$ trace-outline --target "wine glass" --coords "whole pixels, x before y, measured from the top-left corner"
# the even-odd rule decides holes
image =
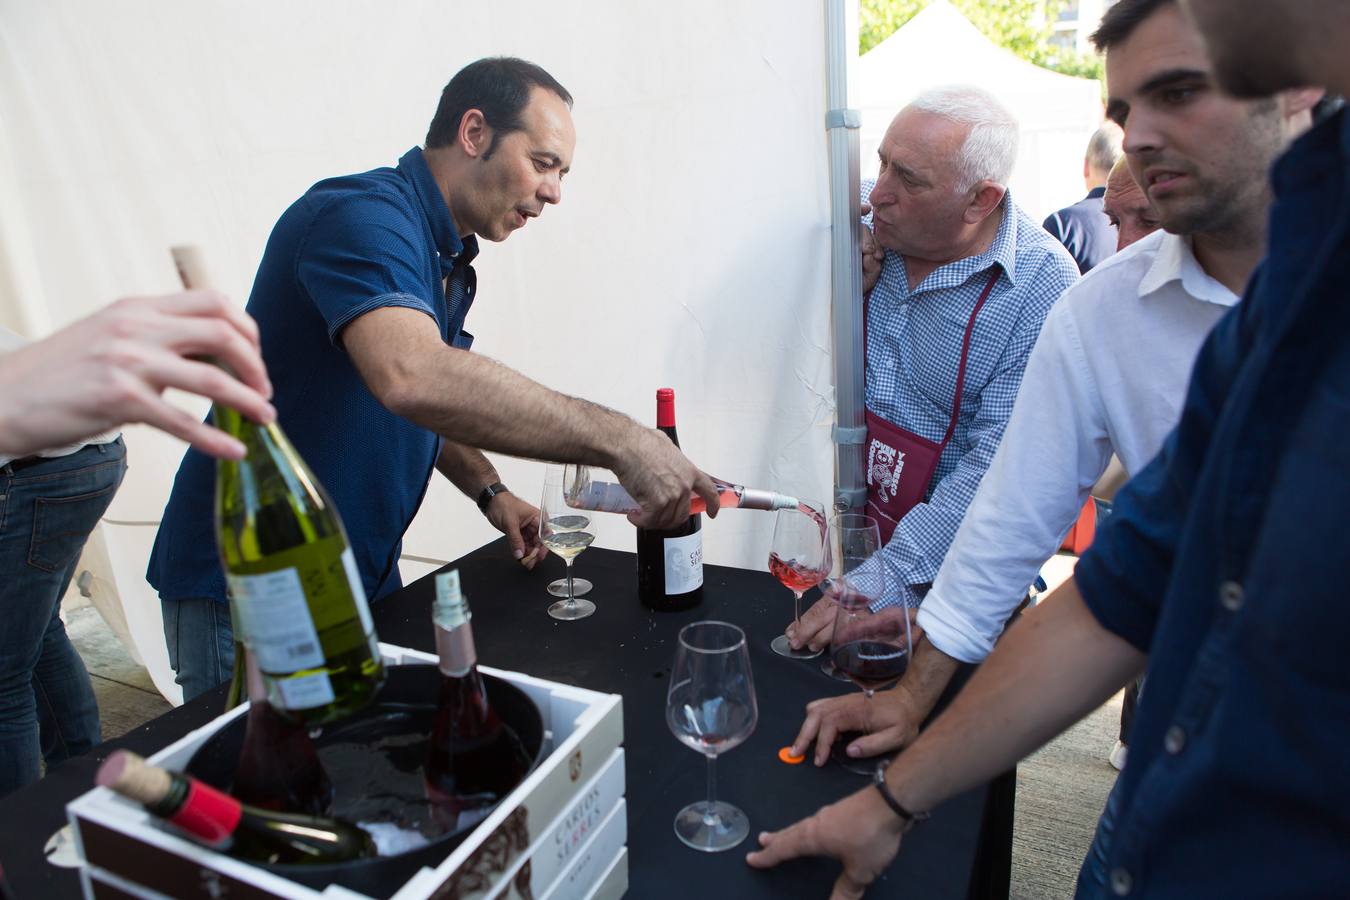
[[[753,733],[757,720],[757,703],[744,631],[734,625],[716,621],[701,621],[686,626],[679,632],[679,643],[668,692],[666,715],[671,732],[683,743],[707,756],[707,800],[688,805],[675,816],[674,829],[681,841],[695,849],[707,852],[723,851],[739,844],[749,833],[748,818],[741,809],[716,799],[715,762],[717,755],[738,746]]]
[[[559,578],[550,582],[546,587],[547,592],[554,597],[564,598],[568,597],[568,578]],[[571,596],[576,597],[582,597],[589,593],[593,587],[592,582],[585,578],[573,577],[572,581]],[[566,489],[565,479],[572,466],[565,467],[557,464],[550,464],[546,470],[546,478],[556,471],[557,477]],[[571,513],[560,513],[554,518],[571,520]],[[588,513],[581,513],[580,518],[588,517]],[[587,526],[578,526],[583,528]]]
[[[802,500],[797,509],[781,509],[776,514],[768,563],[770,572],[794,594],[794,620],[800,628],[801,614],[800,604],[803,593],[823,581],[831,569],[831,553],[827,534],[828,526],[821,505]],[[786,634],[781,634],[772,641],[771,649],[781,656],[798,659],[811,659],[822,652],[805,646],[794,651]]]
[[[877,553],[882,547],[879,526],[875,518],[867,515],[855,513],[839,513],[830,519],[830,534],[832,549],[832,570],[835,576],[841,574],[840,565],[846,556],[855,559]],[[849,677],[835,667],[832,656],[827,655],[820,666],[822,672],[837,681],[850,681]],[[837,578],[832,577],[823,584],[823,595],[833,603],[837,602],[833,590]]]
[[[589,512],[568,507],[564,502],[562,467],[550,466],[546,472],[540,508],[539,534],[542,542],[550,551],[563,559],[566,565],[566,599],[557,601],[548,607],[548,614],[556,619],[571,621],[587,617],[596,612],[594,603],[585,599],[577,600],[573,588],[572,565],[575,558],[594,541]]]
[[[847,558],[842,572],[832,585],[837,605],[830,652],[834,666],[864,691],[864,733],[871,733],[870,712],[871,699],[876,690],[895,682],[905,673],[911,653],[910,611],[905,606],[874,606],[883,597],[884,565],[878,552],[869,556]],[[834,746],[832,755],[851,771],[868,774],[876,770],[879,760],[854,760],[842,751],[859,735],[843,734]]]

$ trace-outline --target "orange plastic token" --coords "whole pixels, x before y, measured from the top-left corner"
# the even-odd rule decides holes
[[[793,755],[791,746],[785,746],[778,751],[778,758],[784,763],[794,765],[804,762],[806,758],[805,755]]]

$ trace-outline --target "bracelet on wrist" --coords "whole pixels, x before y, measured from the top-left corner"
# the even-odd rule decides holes
[[[915,825],[926,820],[930,817],[930,813],[926,811],[912,813],[899,802],[890,790],[885,779],[885,767],[879,767],[874,774],[874,785],[888,807],[901,819],[904,831],[907,831]]]

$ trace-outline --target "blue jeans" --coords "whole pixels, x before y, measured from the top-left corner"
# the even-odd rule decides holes
[[[87,670],[69,640],[59,616],[60,602],[72,579],[86,540],[108,507],[125,471],[125,445],[120,441],[87,447],[69,456],[50,459],[28,458],[0,467],[0,797],[39,778],[43,761],[48,768],[90,749],[101,740],[97,705]]]
[[[231,679],[234,659],[234,641],[228,601],[211,598],[166,599],[161,597],[163,624],[170,664],[176,673],[176,683],[182,687],[185,703]]]

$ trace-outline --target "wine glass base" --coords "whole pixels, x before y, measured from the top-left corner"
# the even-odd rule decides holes
[[[550,595],[561,598],[567,598],[567,582],[564,577],[553,581],[547,585],[547,591]],[[589,580],[582,578],[573,578],[573,597],[580,597],[592,591],[593,585]]]
[[[789,640],[786,635],[780,635],[771,642],[771,649],[777,654],[786,658],[801,659],[813,659],[821,654],[822,650],[812,650],[808,647],[804,647],[799,650],[794,650],[791,646]]]
[[[833,680],[847,683],[852,680],[841,670],[836,667],[831,658],[826,658],[819,666],[821,672]]]
[[[585,618],[593,614],[597,610],[595,605],[592,601],[581,599],[569,604],[565,599],[548,606],[548,614],[553,618],[566,621],[571,621]]]
[[[846,732],[840,734],[831,748],[830,759],[846,771],[861,775],[872,776],[881,765],[889,759],[889,754],[882,754],[870,757],[851,757],[847,755],[846,749],[854,741],[864,736],[864,732]]]
[[[723,802],[710,804],[705,800],[688,805],[678,813],[674,821],[674,831],[682,842],[693,849],[705,852],[717,852],[731,849],[745,840],[749,833],[749,823],[746,814],[736,807]]]

